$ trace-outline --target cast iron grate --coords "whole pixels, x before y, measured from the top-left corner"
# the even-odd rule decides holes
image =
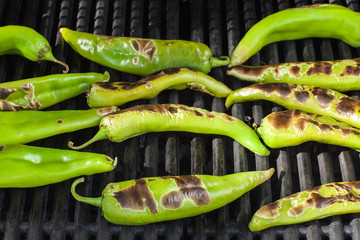
[[[256,156],[229,138],[211,135],[201,135],[186,133],[151,133],[119,143],[102,141],[87,147],[85,151],[104,153],[120,159],[116,171],[86,177],[86,183],[78,187],[82,195],[98,196],[108,182],[148,176],[171,175],[198,173],[219,175],[248,170],[260,170],[275,167],[277,171],[272,180],[255,189],[234,202],[216,211],[192,218],[143,226],[119,226],[108,223],[97,208],[76,202],[69,193],[70,181],[32,189],[0,189],[0,234],[3,239],[203,239],[360,239],[360,214],[353,214],[333,217],[298,225],[273,228],[259,233],[250,233],[247,226],[252,215],[259,206],[298,191],[332,181],[350,181],[359,179],[359,153],[345,148],[311,143],[299,146],[272,151],[269,157]],[[326,1],[284,0],[248,0],[238,1],[224,0],[175,0],[171,1],[159,0],[64,0],[60,1],[52,0],[15,0],[0,2],[0,25],[16,24],[32,27],[45,36],[53,46],[55,55],[69,64],[71,72],[110,71],[112,81],[136,81],[138,77],[105,68],[84,59],[72,51],[61,39],[57,30],[61,27],[67,27],[81,31],[110,35],[154,38],[181,39],[203,42],[209,45],[215,56],[230,55],[245,32],[260,19],[274,12],[291,7],[320,3]],[[309,39],[271,44],[249,60],[247,64],[256,65],[283,62],[341,59],[360,57],[360,52],[339,41],[324,39]],[[206,95],[190,91],[165,91],[155,99],[130,103],[121,108],[143,103],[180,103],[212,110],[227,112],[242,119],[246,116],[251,117],[251,122],[259,123],[269,112],[282,110],[277,105],[262,101],[234,105],[230,110],[224,109],[224,99],[215,99]],[[60,68],[49,63],[36,64],[17,56],[5,56],[0,58],[0,73],[2,82],[60,72]],[[67,149],[66,143],[70,140],[81,142],[95,133],[96,128],[57,136],[32,143],[34,145]],[[247,84],[226,76],[224,67],[212,70],[211,75],[235,89]],[[52,107],[53,110],[87,108],[85,99],[82,95]],[[329,3],[341,4],[359,12],[359,1],[334,1]],[[351,96],[359,98],[359,92],[350,92]]]

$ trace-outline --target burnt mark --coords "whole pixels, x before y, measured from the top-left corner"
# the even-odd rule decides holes
[[[114,192],[114,197],[121,206],[123,208],[128,208],[137,211],[144,211],[147,207],[151,213],[156,214],[158,213],[157,205],[152,193],[148,187],[145,179],[139,179],[135,181],[134,185],[130,186],[127,188],[117,192]]]
[[[324,75],[328,75],[332,74],[332,68],[333,64],[328,62],[314,62],[310,68],[306,71],[306,75],[308,76],[324,74]]]
[[[257,77],[261,77],[263,74],[270,66],[249,66],[237,65],[239,66],[235,66],[229,69],[228,71],[233,71],[238,73],[238,74],[250,76]]]
[[[106,115],[114,112],[114,110],[115,112],[117,108],[115,107],[103,107],[105,108],[101,108],[97,110],[97,113],[100,115]]]
[[[62,124],[63,122],[63,120],[61,119],[59,119],[57,120],[56,121],[57,124]]]
[[[348,66],[345,66],[342,73],[340,73],[340,77],[349,77],[347,76],[355,77],[359,77],[360,75],[360,68],[357,64],[357,66],[346,65]]]
[[[348,117],[356,113],[360,106],[360,102],[358,100],[348,97],[343,97],[339,99],[339,101],[336,106],[336,109],[339,115],[343,117]]]
[[[176,74],[180,72],[182,68],[167,68],[169,69],[164,69],[162,72],[167,75],[172,75]],[[192,70],[191,71],[195,72],[196,71]],[[191,69],[187,69],[189,70]]]
[[[346,128],[340,128],[340,130],[344,136],[353,135],[351,134],[358,135],[359,137],[360,133],[360,132],[355,130],[356,129]]]
[[[297,86],[296,84],[291,85],[287,83],[267,83],[263,84],[254,84],[249,86],[249,88],[253,88],[261,91],[268,95],[275,93],[276,94],[281,98],[284,99],[288,98],[291,94],[291,89]]]
[[[178,112],[178,109],[177,108],[173,106],[169,106],[168,109],[171,114],[174,114]]]
[[[295,65],[293,67],[292,65],[289,69],[289,74],[297,78],[301,77],[300,71],[301,69],[299,66]]]
[[[301,111],[299,110],[290,110],[286,111],[278,112],[276,114],[272,114],[267,117],[269,122],[274,128],[279,130],[286,129],[290,128],[291,127],[293,123],[295,118],[301,114]]]
[[[16,91],[16,89],[4,88],[0,88],[0,99],[3,100],[7,99],[10,95]]]
[[[6,147],[6,145],[1,145],[0,148],[0,152],[4,151],[4,150]]]
[[[310,96],[309,92],[305,91],[295,91],[295,97],[298,102],[303,103],[307,102],[308,101]]]
[[[208,205],[211,202],[209,193],[203,185],[200,178],[196,176],[189,175],[187,176],[172,177],[179,188],[179,191],[173,191],[165,195],[161,199],[161,205],[165,208],[172,209],[176,209],[181,207],[183,200],[187,198],[191,199],[195,205],[200,206]]]
[[[274,218],[278,216],[279,214],[279,210],[281,207],[281,201],[276,201],[269,204],[263,206],[256,214],[257,215],[260,217],[265,218]]]
[[[334,96],[330,94],[328,89],[326,89],[318,87],[314,87],[315,88],[311,89],[311,92],[315,97],[318,103],[321,107],[326,108],[335,98]]]
[[[139,53],[143,56],[151,61],[152,61],[154,56],[155,56],[157,49],[156,45],[154,44],[153,40],[145,39],[131,39],[130,42],[131,45],[135,51]]]

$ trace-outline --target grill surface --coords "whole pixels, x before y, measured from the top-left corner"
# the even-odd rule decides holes
[[[100,141],[88,147],[84,151],[104,153],[112,157],[118,156],[119,164],[113,172],[86,177],[86,182],[78,187],[79,193],[86,196],[99,196],[107,183],[148,176],[191,174],[208,174],[219,175],[248,170],[260,170],[276,167],[276,172],[272,179],[229,205],[207,214],[191,218],[142,226],[118,226],[107,222],[101,215],[101,210],[74,200],[70,194],[69,189],[73,179],[65,182],[31,189],[0,189],[0,235],[5,239],[213,239],[360,239],[360,214],[354,214],[332,217],[303,224],[272,228],[259,233],[251,233],[247,226],[252,214],[262,205],[295,192],[333,181],[351,181],[359,179],[359,153],[346,148],[313,143],[272,151],[270,157],[258,157],[230,138],[211,135],[200,135],[189,133],[150,133],[119,143]],[[189,40],[203,42],[211,48],[214,56],[230,55],[245,32],[255,23],[269,14],[286,8],[319,3],[324,1],[286,0],[261,1],[245,0],[241,1],[199,0],[186,1],[144,0],[99,0],[79,1],[71,0],[0,1],[0,25],[16,24],[28,26],[35,29],[47,38],[52,46],[55,56],[69,64],[71,72],[99,72],[110,71],[112,81],[136,81],[138,77],[105,68],[84,59],[63,42],[57,28],[67,27],[81,31],[107,35]],[[271,64],[282,62],[342,59],[360,57],[360,52],[337,40],[319,39],[308,39],[270,44],[248,61],[249,65]],[[229,113],[238,118],[251,117],[251,122],[259,124],[262,118],[273,111],[284,110],[277,105],[264,101],[236,104],[227,112],[224,107],[224,99],[215,99],[202,93],[187,91],[165,91],[156,98],[148,101],[137,101],[121,107],[123,108],[142,103],[179,103]],[[51,63],[34,63],[17,56],[2,56],[0,60],[1,81],[9,81],[61,72],[61,68]],[[67,141],[82,142],[90,137],[98,130],[94,128],[49,138],[32,143],[32,145],[67,149]],[[235,89],[248,84],[226,76],[224,67],[211,70],[210,75]],[[51,110],[75,109],[87,109],[86,98],[82,95],[52,107]],[[343,5],[359,12],[359,1],[329,1]],[[351,96],[358,98],[359,92],[350,92]]]

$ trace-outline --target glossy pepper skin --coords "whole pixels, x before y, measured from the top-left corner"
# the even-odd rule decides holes
[[[270,169],[265,171],[245,172],[221,176],[199,175],[152,177],[113,183],[109,183],[103,191],[102,196],[97,198],[82,197],[75,192],[75,188],[79,183],[84,181],[84,178],[77,179],[72,185],[71,190],[72,194],[76,200],[90,204],[101,208],[104,216],[108,221],[115,224],[130,225],[140,225],[189,217],[208,212],[221,207],[233,201],[252,189],[269,179],[274,174],[274,169]]]
[[[307,112],[328,116],[335,119],[349,124],[360,129],[360,101],[339,92],[329,89],[317,87],[311,87],[304,85],[281,83],[258,83],[237,90],[233,92],[227,97],[225,105],[229,107],[236,102],[252,101],[257,100],[268,100],[276,103],[290,109],[298,109]]]
[[[214,67],[225,65],[229,64],[229,59],[226,55],[219,58],[214,58],[209,48],[205,44],[195,42],[179,40],[168,40],[120,37],[116,37],[97,35],[75,31],[65,28],[61,28],[60,32],[65,41],[78,53],[84,57],[101,65],[115,69],[120,71],[142,76],[146,76],[159,71],[169,68],[173,68],[186,67],[206,74]]]
[[[24,188],[41,186],[59,182],[75,177],[83,175],[90,175],[110,171],[114,169],[118,161],[102,154],[82,152],[76,151],[38,147],[16,144],[12,145],[0,146],[0,188]]]
[[[60,134],[79,130],[96,126],[98,125],[102,117],[116,111],[117,107],[105,107],[107,108],[83,110],[72,110],[50,111],[31,111],[9,112],[0,112],[0,131],[3,135],[0,139],[0,145],[19,144],[28,143],[37,140]]]
[[[203,73],[198,71],[194,71],[186,68],[177,68],[173,69],[167,69],[155,74],[149,75],[134,83],[122,82],[95,83],[90,86],[87,92],[87,98],[89,106],[93,108],[109,106],[119,106],[128,102],[140,99],[150,99],[155,97],[162,91],[168,89],[183,90],[187,88],[203,92],[219,98],[226,97],[232,90],[227,87],[226,85]]]
[[[330,183],[319,186],[303,191],[294,194],[278,200],[272,203],[262,206],[254,215],[249,225],[250,231],[260,231],[273,226],[286,225],[301,223],[313,220],[341,214],[356,213],[360,212],[360,204],[359,200],[360,184],[359,180],[352,182],[338,182]]]
[[[286,9],[270,15],[261,20],[252,27],[249,30],[241,40],[231,56],[230,67],[242,64],[265,46],[271,43],[282,41],[316,37],[323,38],[331,38],[341,40],[353,47],[360,47],[360,13],[351,10],[342,6],[330,4],[316,4],[302,7]]]
[[[28,27],[22,26],[10,25],[0,27],[0,55],[13,54],[17,54],[22,56],[32,61],[38,62],[43,60],[50,61],[60,64],[65,67],[64,73],[67,73],[69,69],[68,65],[58,60],[54,57],[52,53],[51,48],[47,40],[40,34],[34,30]]]
[[[40,110],[76,96],[86,91],[86,90],[92,83],[99,82],[109,81],[109,73],[105,72],[104,74],[96,73],[80,73],[56,74],[40,77],[20,80],[16,81],[0,83],[0,110],[5,111],[36,110]]]
[[[258,134],[263,140],[266,145],[272,148],[278,148],[294,146],[310,141],[315,141],[321,143],[336,145],[352,148],[357,151],[360,151],[360,130],[342,122],[337,121],[329,117],[303,112],[299,110],[287,110],[285,111],[272,113],[262,119],[261,124],[256,130]]]
[[[342,92],[345,91],[360,90],[360,58],[352,59],[329,61],[303,62],[298,62],[286,63],[262,66],[248,66],[240,65],[232,67],[227,70],[227,74],[235,77],[241,80],[249,81],[257,83],[281,83],[279,82],[287,83],[302,84],[311,86],[327,88]]]
[[[80,149],[96,141],[109,138],[111,141],[120,142],[132,137],[142,134],[152,132],[179,131],[207,134],[217,134],[231,137],[250,150],[260,155],[266,156],[270,153],[263,145],[254,131],[250,127],[240,120],[224,113],[212,112],[202,109],[179,104],[150,104],[146,105],[140,105],[118,111],[118,112],[108,115],[101,119],[98,133],[92,139],[78,147],[73,146],[73,142],[69,142],[69,147],[75,149]]]

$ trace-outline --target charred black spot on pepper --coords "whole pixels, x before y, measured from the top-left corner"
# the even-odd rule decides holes
[[[168,75],[173,75],[179,73],[181,70],[181,68],[167,68],[169,69],[164,69],[163,72]]]
[[[1,104],[2,105],[1,109],[5,111],[19,111],[23,109],[20,105],[16,105],[11,103],[7,101],[2,101]]]
[[[0,99],[6,100],[5,99],[7,98],[13,93],[17,90],[16,89],[2,88],[0,88]]]
[[[277,65],[274,70],[275,77],[276,76],[278,76],[280,72],[279,68]]]
[[[131,38],[130,43],[134,50],[142,55],[146,58],[152,61],[152,60],[156,53],[157,49],[153,41],[152,40],[144,39],[132,39]]]
[[[250,87],[264,92],[268,94],[276,93],[278,94],[280,98],[284,99],[291,95],[291,88],[289,84],[287,83],[266,83],[264,84],[255,84],[248,87]],[[296,86],[295,84],[294,86]]]
[[[280,130],[284,129],[288,129],[292,124],[294,120],[294,119],[298,114],[300,111],[296,110],[292,110],[288,111],[279,112],[276,114],[272,114],[268,116],[268,120],[271,125],[276,129]]]
[[[333,127],[327,124],[319,124],[319,127],[321,131],[329,131],[333,129]]]
[[[148,187],[145,179],[139,179],[135,181],[134,185],[130,186],[127,188],[117,192],[114,192],[114,198],[118,201],[122,208],[126,208],[143,211],[147,208],[151,211],[150,212],[155,214],[159,212],[158,211],[157,205],[152,193]]]
[[[171,209],[176,209],[181,207],[183,200],[183,194],[178,191],[172,191],[161,198],[161,204],[164,208]]]
[[[261,216],[261,217],[268,218],[274,218],[278,216],[280,207],[281,207],[281,203],[280,201],[276,201],[262,207],[259,212]]]
[[[63,120],[61,119],[59,119],[57,120],[56,121],[57,124],[62,124],[63,122]]]
[[[359,109],[360,105],[359,101],[356,100],[348,97],[343,97],[341,99],[340,97],[339,103],[336,105],[336,109],[338,113],[342,116],[349,116],[353,114],[355,114],[355,109]]]
[[[196,116],[200,116],[201,117],[205,115],[203,114],[197,110],[195,110],[193,111]]]
[[[118,89],[118,87],[117,87],[112,83],[105,83],[100,82],[93,84],[96,85],[104,89],[110,90],[114,90],[113,91]]]
[[[356,77],[360,76],[360,68],[359,66],[355,66],[347,65],[349,66],[345,66],[343,71],[340,75],[341,77],[350,76]]]
[[[221,114],[220,116],[226,121],[230,122],[234,122],[237,121],[235,118],[229,115],[225,114]]]
[[[313,63],[313,65],[306,71],[306,75],[309,76],[322,74],[326,75],[330,75],[332,72],[332,64],[328,62],[316,62],[318,63]]]
[[[289,69],[289,73],[295,77],[300,77],[300,72],[301,68],[299,66],[295,65],[296,66],[291,66]]]
[[[261,66],[255,67],[249,66],[237,65],[239,66],[235,66],[229,69],[228,71],[234,71],[240,74],[252,76],[256,77],[260,77],[266,70],[269,67],[267,66]]]
[[[0,152],[2,152],[6,147],[7,146],[4,145],[0,146]]]
[[[214,113],[210,112],[208,113],[206,113],[206,117],[210,119],[216,118],[216,115]]]
[[[317,87],[314,87],[311,91],[311,93],[315,96],[317,101],[320,106],[325,108],[326,107],[333,101],[335,97],[332,95],[328,93],[330,92],[326,89]]]
[[[178,109],[176,107],[170,106],[168,108],[169,112],[173,114],[178,112]]]
[[[295,93],[295,97],[298,102],[303,103],[308,101],[309,100],[309,96],[310,96],[309,92],[305,91],[296,91]]]

